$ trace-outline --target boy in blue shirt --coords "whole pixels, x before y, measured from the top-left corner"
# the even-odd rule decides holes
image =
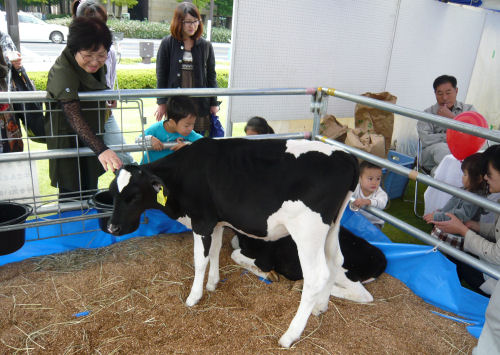
[[[203,137],[193,130],[197,115],[196,107],[194,102],[190,97],[184,96],[174,96],[169,99],[167,103],[167,117],[164,121],[160,121],[153,124],[144,131],[146,143],[150,140],[154,151],[145,152],[141,164],[149,163],[164,157],[176,151],[186,145],[185,141],[193,142]],[[164,148],[162,144],[171,142],[177,142],[178,144],[170,148]],[[142,135],[136,139],[136,143],[142,143]]]

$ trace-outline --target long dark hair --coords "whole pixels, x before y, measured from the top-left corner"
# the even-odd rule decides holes
[[[467,172],[469,179],[469,191],[472,192],[484,194],[486,191],[486,183],[483,178],[484,174],[483,154],[479,153],[476,153],[471,155],[464,159],[461,165],[461,169],[463,172]]]
[[[197,19],[198,19],[199,23],[197,30],[193,36],[192,35],[193,40],[197,40],[202,36],[203,32],[203,25],[199,11],[195,5],[189,2],[182,2],[176,7],[172,21],[170,27],[170,31],[172,36],[177,40],[182,41],[183,39],[182,28],[183,30],[183,22],[187,14],[188,14]]]
[[[264,118],[258,116],[254,116],[248,120],[244,130],[246,134],[248,128],[254,131],[259,134],[273,134],[275,133],[273,129],[267,122]]]

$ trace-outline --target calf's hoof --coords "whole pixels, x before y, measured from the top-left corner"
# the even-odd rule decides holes
[[[280,345],[285,348],[290,348],[290,347],[295,340],[290,335],[289,337],[286,333],[280,338],[279,343]]]
[[[279,274],[277,273],[273,270],[271,270],[271,271],[267,273],[266,279],[273,282],[278,282],[279,280]]]
[[[218,279],[216,282],[207,282],[206,287],[207,290],[211,292],[215,291],[218,283]]]
[[[313,308],[312,313],[314,316],[318,316],[323,313],[327,311],[328,307],[328,300],[329,302],[328,298],[326,302],[320,302],[316,304]]]
[[[189,307],[191,307],[197,304],[199,301],[201,297],[202,296],[194,296],[190,294],[187,299],[186,301],[186,305]]]
[[[333,285],[332,289],[330,294],[335,297],[342,298],[356,302],[363,303],[369,303],[373,301],[373,296],[364,288],[360,282],[353,282],[347,287],[341,287],[337,285]]]

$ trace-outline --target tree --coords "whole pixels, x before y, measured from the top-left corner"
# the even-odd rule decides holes
[[[200,11],[208,7],[209,3],[210,5],[210,0],[193,0],[189,2],[192,2]],[[187,0],[185,0],[177,0],[178,3],[183,2]]]
[[[128,8],[131,8],[138,4],[138,0],[110,0],[111,2],[117,6],[118,6],[118,12],[117,17],[120,18],[121,18],[122,12],[122,8],[125,4]],[[102,1],[102,3],[107,3],[107,1]]]
[[[233,0],[215,0],[214,2],[217,8],[217,16],[230,17],[232,16],[233,8]]]

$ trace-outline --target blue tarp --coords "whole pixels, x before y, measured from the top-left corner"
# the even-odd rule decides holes
[[[341,224],[355,234],[363,237],[384,252],[388,262],[386,272],[401,281],[423,300],[444,310],[455,314],[463,318],[468,323],[472,323],[467,328],[472,335],[478,338],[482,329],[486,308],[490,299],[461,286],[456,271],[456,266],[438,251],[434,251],[433,246],[412,244],[392,243],[379,229],[374,226],[361,214],[353,212],[347,208],[342,219]]]
[[[341,224],[355,234],[363,237],[383,251],[388,261],[386,272],[404,283],[417,295],[427,302],[456,315],[472,325],[467,328],[474,337],[479,337],[484,321],[484,316],[489,299],[461,286],[456,273],[455,265],[439,252],[434,250],[432,246],[393,243],[379,229],[374,226],[361,214],[346,209]],[[21,249],[14,253],[0,257],[0,265],[19,261],[27,258],[63,252],[79,248],[97,248],[107,246],[137,236],[151,236],[163,233],[180,233],[188,230],[183,225],[170,219],[157,209],[146,211],[147,223],[141,223],[138,230],[126,236],[116,237],[99,230],[97,219],[93,219],[48,226],[38,228],[26,228],[26,237],[28,241]],[[39,239],[57,235],[75,233],[82,230],[96,230],[96,231],[55,238]],[[68,217],[77,215],[81,212],[66,212],[61,217]],[[87,213],[96,213],[95,209]]]

